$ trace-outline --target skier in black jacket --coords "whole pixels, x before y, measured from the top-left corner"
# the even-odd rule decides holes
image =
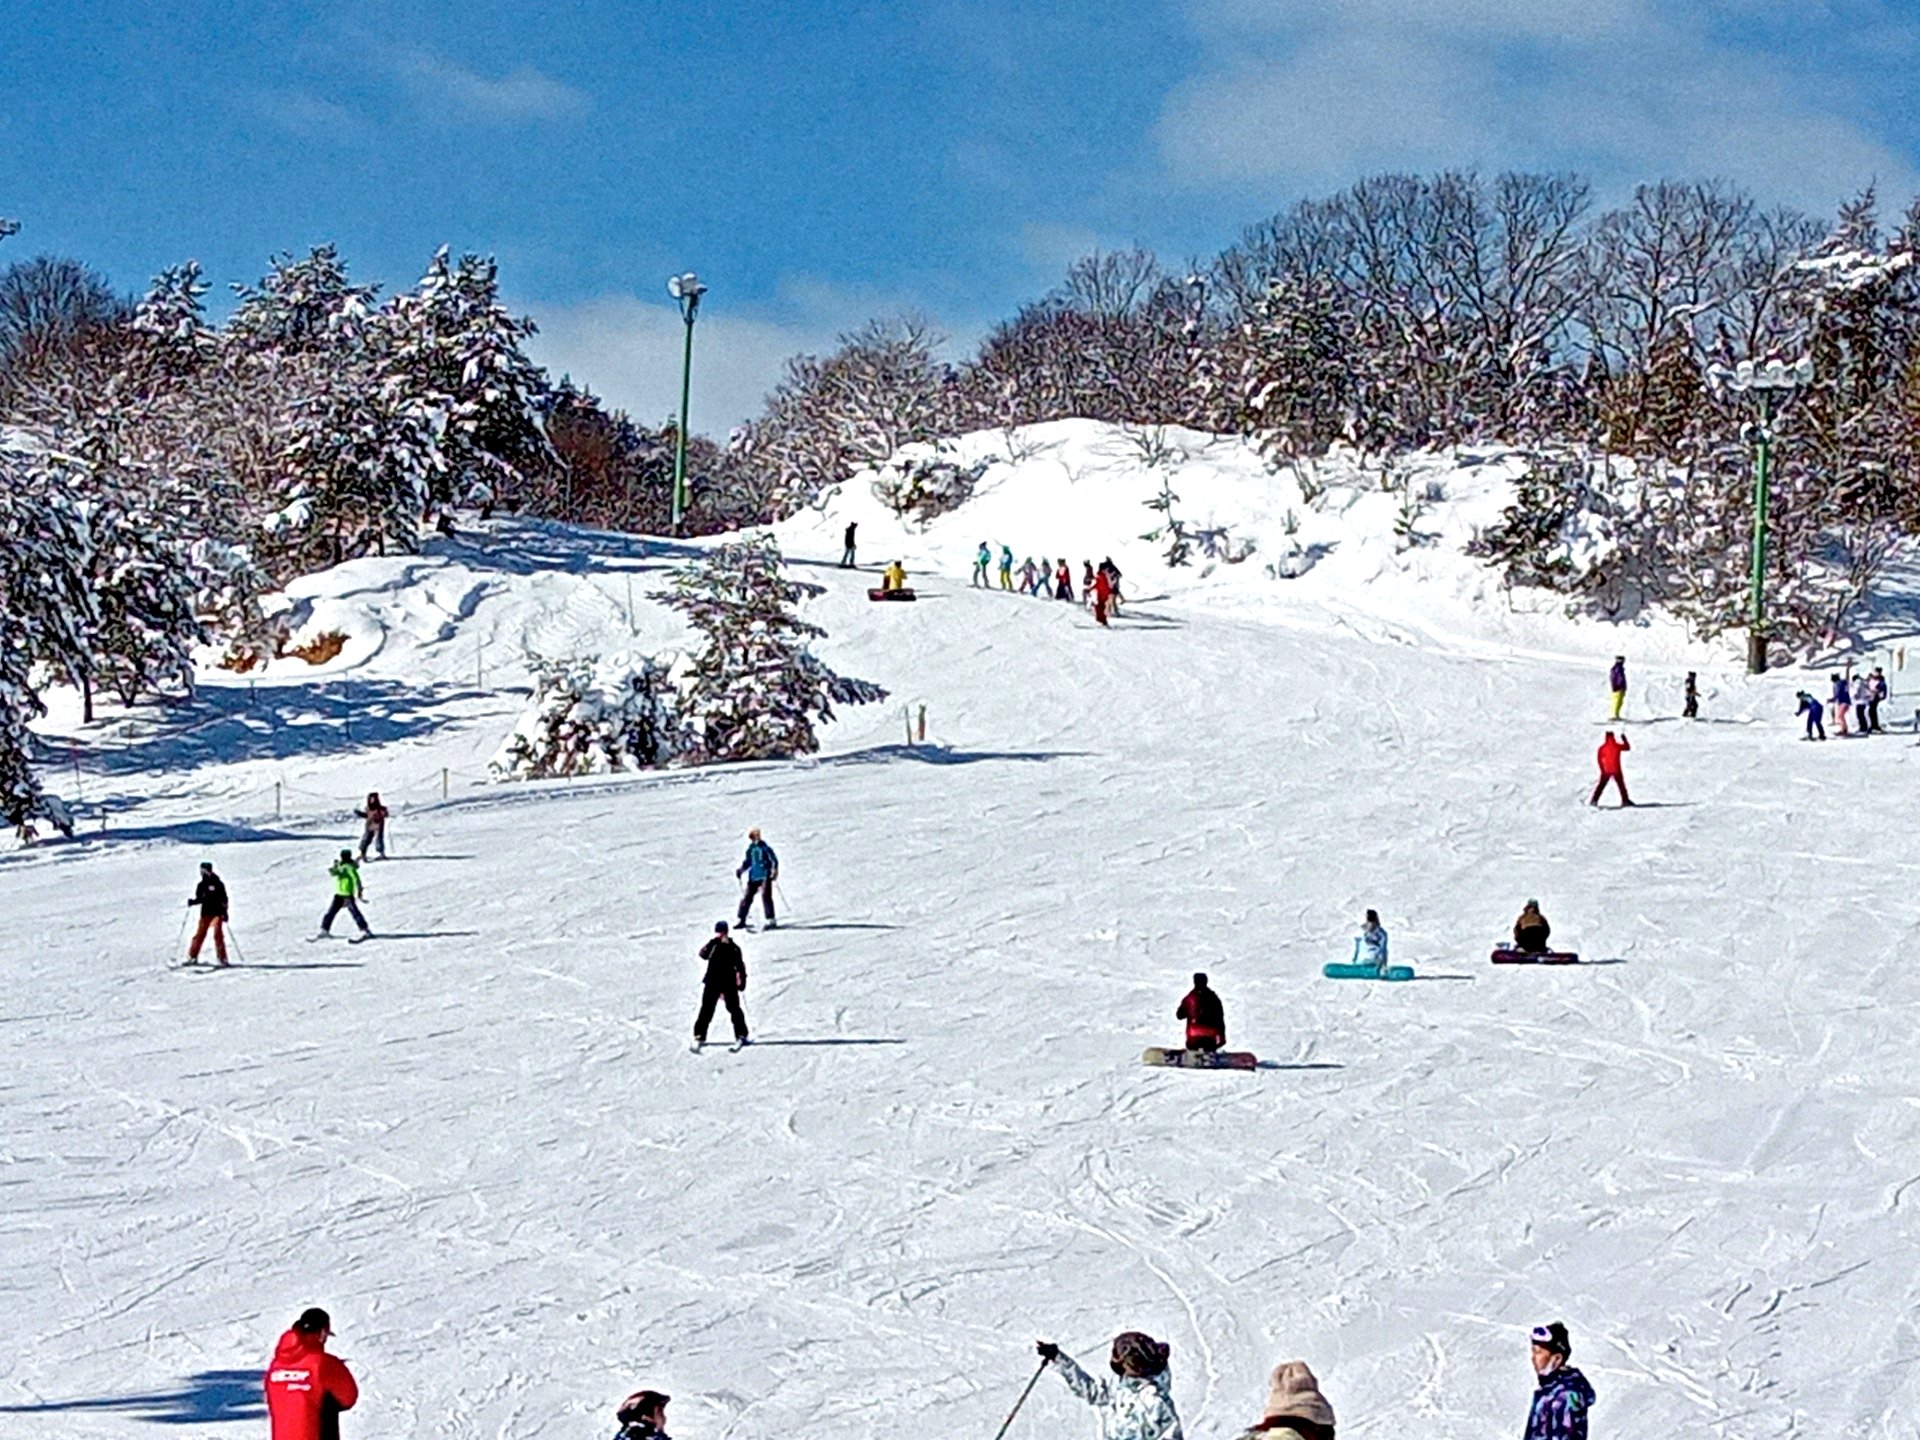
[[[1182,1001],[1176,1011],[1176,1018],[1186,1022],[1185,1046],[1188,1050],[1210,1052],[1219,1050],[1227,1040],[1223,1005],[1218,994],[1209,987],[1207,974],[1196,972],[1193,976],[1193,989]]]
[[[228,894],[223,882],[216,874],[211,862],[202,862],[195,894],[187,903],[200,906],[200,917],[186,956],[189,963],[197,962],[207,936],[212,933],[217,964],[225,967],[228,963],[224,935],[224,931],[229,912]]]
[[[734,1030],[736,1050],[749,1043],[749,1034],[740,996],[746,985],[747,977],[742,951],[730,936],[727,921],[716,922],[714,935],[703,947],[699,954],[706,963],[702,999],[694,1027],[693,1049],[697,1052],[705,1045],[707,1031],[718,1004],[724,1002]]]

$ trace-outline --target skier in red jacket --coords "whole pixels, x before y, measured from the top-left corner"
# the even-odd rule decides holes
[[[339,1440],[339,1412],[352,1408],[358,1399],[357,1385],[345,1362],[325,1352],[326,1340],[332,1335],[328,1313],[318,1307],[306,1309],[280,1339],[264,1382],[272,1440]]]
[[[1186,1048],[1191,1051],[1217,1052],[1224,1044],[1226,1039],[1224,1008],[1219,996],[1209,988],[1207,974],[1196,972],[1193,976],[1193,989],[1182,1001],[1176,1011],[1176,1018],[1186,1022]]]
[[[1596,807],[1607,784],[1611,779],[1618,789],[1623,807],[1633,805],[1624,782],[1621,760],[1621,755],[1631,750],[1630,742],[1623,736],[1616,738],[1614,732],[1608,731],[1597,752],[1600,775],[1589,802]]]

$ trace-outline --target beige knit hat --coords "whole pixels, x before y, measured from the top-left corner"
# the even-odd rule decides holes
[[[1287,1418],[1307,1420],[1330,1430],[1336,1425],[1334,1410],[1321,1393],[1315,1377],[1307,1364],[1301,1361],[1286,1361],[1276,1365],[1270,1375],[1269,1389],[1263,1419],[1272,1420]]]

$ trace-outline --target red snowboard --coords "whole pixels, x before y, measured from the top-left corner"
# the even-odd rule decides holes
[[[873,601],[913,601],[917,599],[915,591],[910,588],[890,590],[874,588],[868,590],[869,599]]]

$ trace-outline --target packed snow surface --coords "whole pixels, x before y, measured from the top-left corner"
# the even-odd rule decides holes
[[[209,1436],[258,1432],[257,1375],[280,1328],[322,1303],[364,1388],[346,1436],[572,1437],[611,1431],[611,1405],[643,1383],[670,1392],[676,1437],[992,1436],[1051,1337],[1097,1369],[1114,1332],[1139,1327],[1167,1340],[1188,1435],[1230,1436],[1257,1418],[1272,1363],[1306,1358],[1352,1436],[1511,1436],[1525,1420],[1528,1326],[1562,1318],[1599,1396],[1594,1436],[1911,1434],[1920,1162],[1912,736],[1802,743],[1790,712],[1804,672],[1747,680],[1732,656],[1660,623],[1607,627],[1504,592],[1458,543],[1498,511],[1506,460],[1432,461],[1431,542],[1408,549],[1392,531],[1400,501],[1355,472],[1315,510],[1268,482],[1245,448],[1192,436],[1172,478],[1186,508],[1259,542],[1250,560],[1168,573],[1139,536],[1159,482],[1116,430],[1042,426],[966,507],[922,530],[899,525],[856,483],[782,531],[834,666],[890,686],[896,703],[843,712],[814,760],[558,784],[488,784],[483,767],[525,703],[528,657],[675,645],[680,622],[650,600],[686,547],[506,522],[415,556],[357,561],[294,587],[302,626],[348,635],[339,660],[212,680],[189,710],[53,722],[53,788],[81,800],[87,835],[0,858],[5,1127],[0,1134],[0,1436],[124,1437],[159,1422]],[[733,872],[752,824],[780,851],[783,928],[744,935],[753,1048],[688,1053],[703,939],[737,901]],[[1077,606],[970,589],[965,575],[978,542],[1121,563],[1129,603],[1110,632]],[[376,787],[394,804],[393,857],[366,869],[372,944],[310,943],[355,799]],[[1195,969],[1224,995],[1231,1040],[1272,1063],[1251,1075],[1144,1069]],[[223,974],[166,970],[201,858],[229,884],[245,966]],[[1631,811],[1587,807],[1614,652],[1628,654]],[[1421,979],[1397,986],[1323,981],[1371,905]],[[1486,954],[1530,896],[1586,965],[1496,970]],[[922,600],[877,606],[835,561],[846,519],[858,518],[863,565],[905,557]],[[1092,1436],[1094,1418],[1045,1376],[1011,1435]],[[1298,580],[1270,578],[1288,511],[1322,557]],[[1703,719],[1675,720],[1684,669],[1701,671]]]

